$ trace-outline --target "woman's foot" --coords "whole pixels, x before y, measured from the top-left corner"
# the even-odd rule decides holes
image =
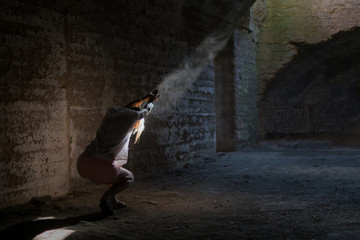
[[[122,208],[126,207],[126,204],[125,203],[120,201],[115,197],[115,196],[111,198],[111,203],[113,207],[111,208],[115,210],[116,209]]]
[[[99,205],[103,214],[107,216],[112,215],[114,215],[113,208],[114,210],[112,202],[108,199],[104,198],[100,200],[100,205]]]

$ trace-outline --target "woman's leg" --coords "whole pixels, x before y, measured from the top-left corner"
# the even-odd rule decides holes
[[[124,168],[120,168],[119,171],[116,181],[103,195],[101,199],[100,206],[103,211],[104,212],[108,214],[113,214],[112,210],[118,208],[125,207],[125,203],[124,203],[120,201],[116,198],[116,194],[120,193],[126,189],[133,183],[134,179],[133,173]]]

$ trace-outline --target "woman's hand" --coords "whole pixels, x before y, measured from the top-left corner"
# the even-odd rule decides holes
[[[140,107],[143,103],[147,101],[149,103],[156,101],[157,101],[160,95],[158,94],[158,90],[154,90],[153,92],[149,94],[142,98],[140,98],[137,100],[131,102],[127,105],[125,106],[130,107]]]
[[[148,94],[149,98],[148,102],[150,103],[158,100],[158,99],[160,95],[159,96],[158,91],[157,89],[155,90],[150,94],[149,95]]]

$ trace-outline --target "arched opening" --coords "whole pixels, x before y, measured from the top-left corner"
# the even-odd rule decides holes
[[[336,141],[355,141],[360,134],[360,34],[360,28],[355,28],[350,31],[337,33],[331,40],[312,45],[293,43],[298,49],[298,54],[273,80],[271,85],[267,90],[259,104],[260,116],[260,131],[263,137],[269,138],[289,136],[310,138],[317,137],[324,137]]]

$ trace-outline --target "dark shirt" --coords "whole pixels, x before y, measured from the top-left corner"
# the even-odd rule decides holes
[[[110,159],[122,162],[122,165],[126,164],[128,157],[128,148],[129,142],[133,129],[134,124],[139,120],[145,117],[149,113],[148,109],[143,109],[139,111],[133,110],[129,108],[125,107],[120,107],[118,108],[109,108],[103,119],[99,128],[96,133],[95,139],[86,147],[86,151],[98,157]]]

